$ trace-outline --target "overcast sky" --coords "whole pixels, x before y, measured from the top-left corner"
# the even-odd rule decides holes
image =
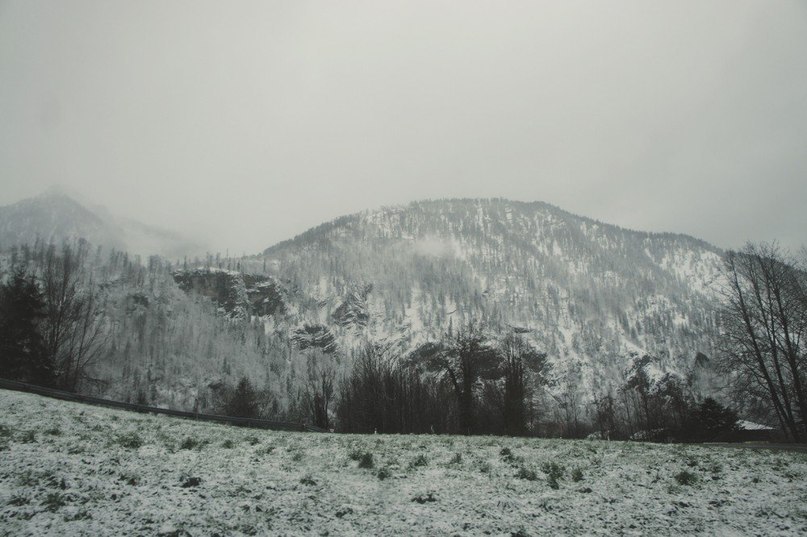
[[[204,238],[213,249],[252,253],[342,214],[425,198],[490,197],[547,201],[569,211],[635,229],[684,232],[728,248],[747,241],[777,239],[790,248],[807,242],[807,1],[489,1],[255,1],[0,1],[0,205],[35,195],[54,183],[63,185],[118,213]]]

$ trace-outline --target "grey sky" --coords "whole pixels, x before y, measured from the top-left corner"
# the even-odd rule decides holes
[[[202,237],[215,249],[252,253],[328,219],[367,208],[437,197],[496,197],[546,201],[576,213],[636,229],[685,232],[727,248],[752,240],[777,240],[793,248],[807,241],[807,4],[802,1],[640,1],[340,2],[60,1],[0,1],[0,205],[36,194],[55,182],[73,188],[118,213]]]

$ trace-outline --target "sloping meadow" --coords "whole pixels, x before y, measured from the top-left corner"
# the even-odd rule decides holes
[[[807,454],[763,450],[615,442],[440,436],[343,435],[263,431],[136,414],[52,400],[29,394],[0,392],[0,535],[261,535],[265,534],[396,535],[481,534],[503,535],[614,534],[659,535],[706,534],[733,535],[807,535]]]

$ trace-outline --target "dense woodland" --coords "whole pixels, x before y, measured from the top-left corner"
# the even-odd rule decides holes
[[[289,420],[347,432],[491,434],[683,440],[714,439],[726,434],[739,416],[776,425],[785,439],[806,439],[807,383],[803,337],[807,322],[805,273],[800,264],[772,246],[754,246],[722,256],[689,238],[635,233],[589,221],[564,221],[565,213],[540,204],[542,225],[534,218],[536,207],[493,203],[485,208],[458,202],[449,219],[425,206],[339,220],[267,251],[264,256],[233,259],[217,256],[172,262],[156,256],[145,259],[80,241],[18,245],[2,251],[0,298],[0,369],[2,376],[126,401],[198,411]],[[697,291],[696,283],[719,276],[720,292]],[[585,240],[570,229],[587,229]]]

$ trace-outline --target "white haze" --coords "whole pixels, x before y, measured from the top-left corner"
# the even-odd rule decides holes
[[[636,229],[689,233],[724,247],[740,246],[745,240],[778,240],[792,248],[804,243],[807,216],[807,4],[799,1],[488,2],[116,1],[23,1],[0,1],[0,203],[8,204],[59,183],[121,214],[203,238],[213,250],[252,253],[338,215],[422,198],[491,197],[546,201],[576,213]]]

